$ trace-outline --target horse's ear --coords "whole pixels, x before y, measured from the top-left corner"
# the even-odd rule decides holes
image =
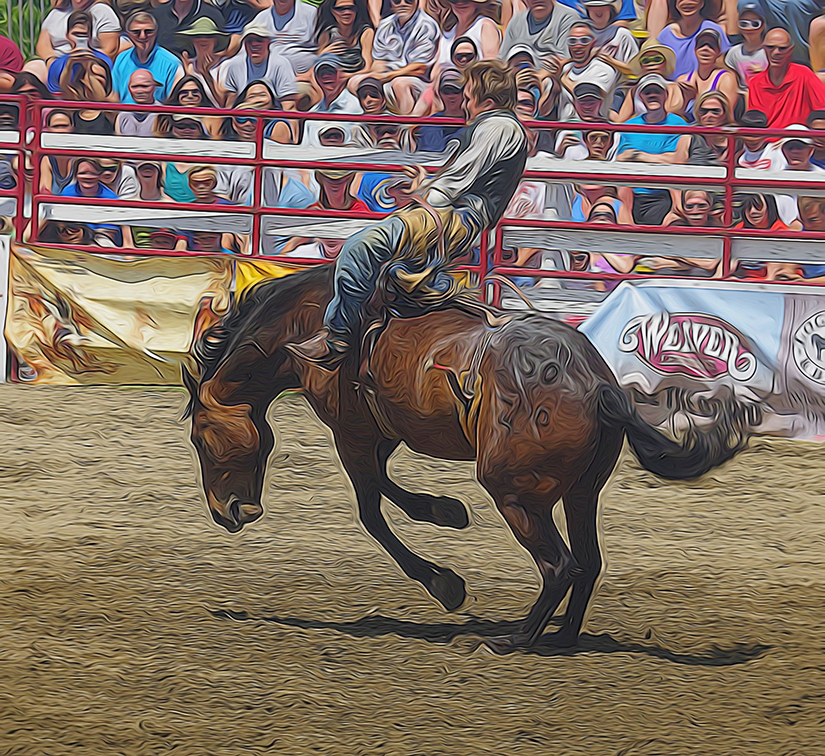
[[[192,397],[196,397],[198,392],[198,382],[185,365],[181,365],[182,380],[183,384],[187,389]]]

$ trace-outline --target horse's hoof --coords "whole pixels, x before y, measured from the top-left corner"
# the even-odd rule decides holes
[[[578,645],[578,633],[563,628],[555,633],[544,634],[541,638],[542,645],[548,646],[561,649],[574,647]]]
[[[514,634],[512,635],[495,637],[487,639],[484,642],[488,648],[498,655],[506,655],[514,652],[522,648],[529,646],[529,641],[526,635]]]
[[[431,508],[432,522],[438,526],[459,529],[466,528],[469,524],[469,519],[466,507],[461,501],[450,497],[433,497]]]
[[[444,569],[435,574],[427,587],[432,596],[438,600],[444,607],[448,611],[455,611],[459,609],[464,602],[466,597],[465,582],[461,577],[451,570]]]

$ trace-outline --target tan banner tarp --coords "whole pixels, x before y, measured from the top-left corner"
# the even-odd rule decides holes
[[[197,317],[224,312],[229,305],[233,282],[233,260],[225,257],[145,257],[105,256],[65,250],[13,245],[10,258],[9,305],[5,334],[12,353],[24,366],[23,377],[34,383],[65,384],[180,384],[180,366],[189,351]]]

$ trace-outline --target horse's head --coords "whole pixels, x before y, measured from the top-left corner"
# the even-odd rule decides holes
[[[230,394],[233,388],[216,377],[201,383],[184,369],[184,382],[190,393],[191,439],[199,457],[202,474],[202,482],[210,512],[214,521],[232,533],[240,531],[243,526],[260,518],[263,513],[261,498],[267,459],[274,445],[274,435],[265,418],[266,406],[256,402],[235,404],[237,397]]]

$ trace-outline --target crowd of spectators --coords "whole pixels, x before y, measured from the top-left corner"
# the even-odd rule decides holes
[[[825,129],[825,14],[818,0],[352,0],[52,0],[36,45],[37,58],[26,62],[12,41],[0,38],[0,92],[85,104],[44,109],[44,130],[51,133],[198,140],[255,141],[258,109],[281,110],[286,116],[264,122],[264,138],[281,144],[397,150],[404,153],[443,153],[462,134],[460,125],[335,122],[335,113],[462,118],[462,71],[479,59],[501,58],[515,71],[519,85],[518,115],[526,121],[564,122],[568,129],[531,129],[532,154],[570,161],[708,166],[725,165],[730,148],[737,166],[759,171],[822,172],[825,167],[825,138],[809,135],[808,129]],[[715,228],[727,221],[742,229],[821,230],[823,201],[790,193],[747,192],[737,196],[734,216],[726,215],[718,194],[702,190],[683,192],[658,186],[555,185],[526,180],[508,211],[509,217],[550,217],[579,222]],[[189,162],[74,159],[51,155],[41,159],[39,192],[61,196],[222,205],[251,205],[254,182],[249,167],[206,166]],[[390,212],[404,196],[403,178],[378,170],[369,173],[266,169],[261,186],[264,204],[281,207]],[[79,238],[104,245],[245,251],[249,240],[242,235],[110,227],[50,223],[43,230],[45,238]],[[702,261],[591,255],[587,263],[592,269],[618,272],[662,270],[714,276],[717,267]],[[801,131],[788,139],[752,136],[733,141],[720,134],[614,133],[606,124],[787,129]],[[267,250],[330,257],[338,246],[328,240],[272,238]],[[212,107],[230,110],[228,115],[112,111],[105,106],[117,102],[147,106]],[[518,249],[513,258],[520,265],[539,265],[539,250]],[[288,118],[290,111],[330,115],[329,121]],[[784,267],[781,276],[807,275],[804,268]]]

